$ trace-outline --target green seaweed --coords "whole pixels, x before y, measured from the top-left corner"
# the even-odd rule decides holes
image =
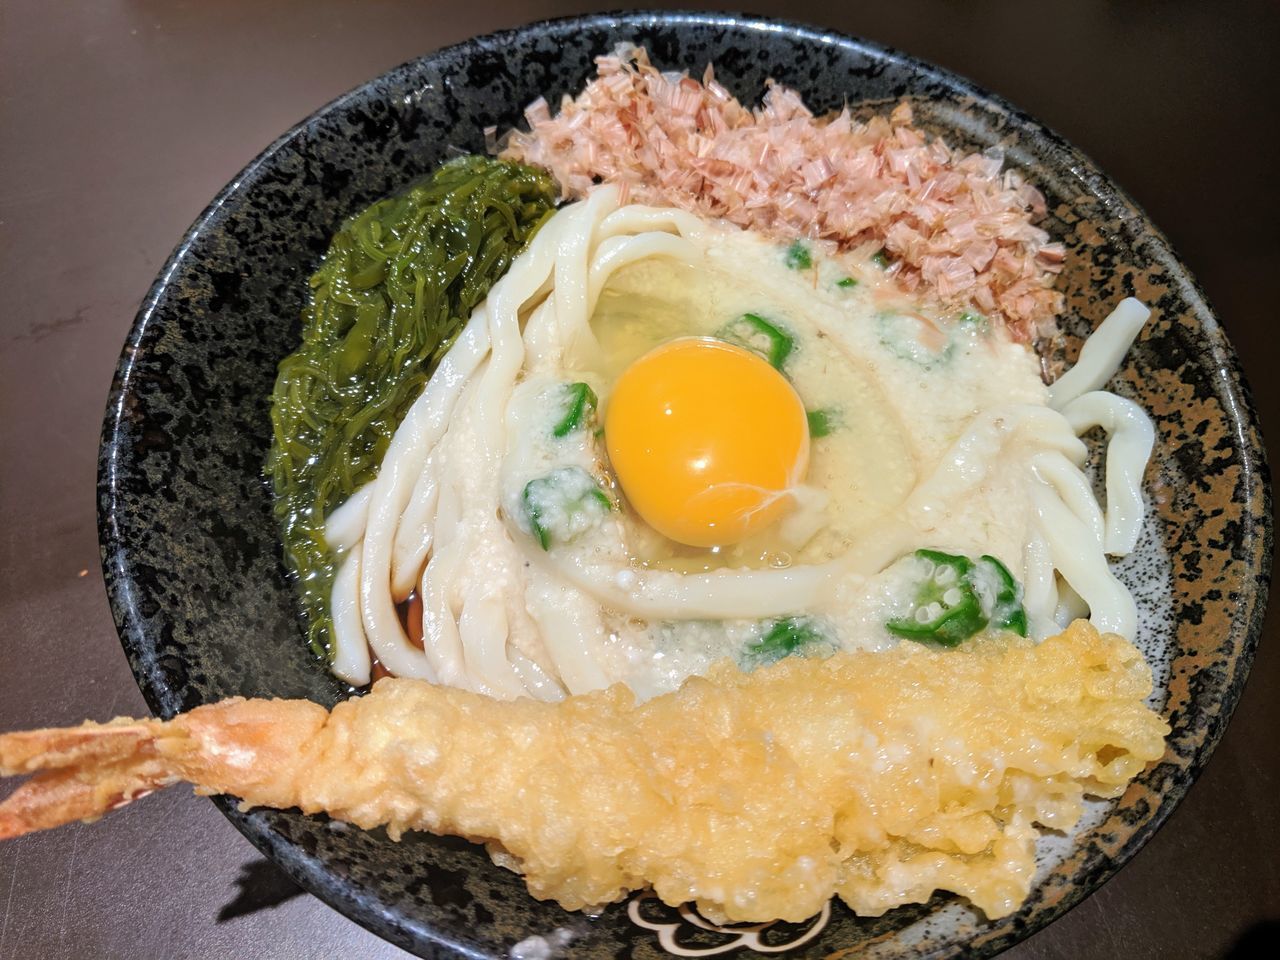
[[[266,467],[275,492],[274,513],[282,528],[287,564],[296,578],[306,616],[309,644],[319,657],[332,657],[329,597],[337,559],[324,539],[325,517],[374,476],[397,426],[474,309],[553,210],[560,190],[549,174],[523,165],[474,156],[453,160],[404,193],[377,202],[344,223],[333,238],[319,269],[310,278],[310,299],[302,315],[302,345],[280,363],[272,400],[273,440]]]

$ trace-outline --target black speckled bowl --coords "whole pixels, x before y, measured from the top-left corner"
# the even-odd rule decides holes
[[[576,90],[592,72],[592,58],[623,38],[646,44],[658,65],[696,70],[714,60],[719,78],[744,100],[758,97],[768,76],[796,87],[819,111],[851,102],[912,99],[922,125],[972,147],[998,145],[1048,196],[1052,229],[1070,248],[1064,279],[1070,317],[1064,361],[1115,300],[1132,293],[1155,307],[1156,316],[1113,386],[1152,410],[1160,435],[1148,486],[1152,510],[1140,550],[1120,567],[1129,582],[1156,585],[1140,594],[1143,648],[1157,670],[1156,701],[1174,728],[1166,755],[1115,804],[1097,804],[1074,836],[1044,844],[1039,880],[1027,904],[1014,916],[990,923],[952,897],[862,920],[838,905],[811,928],[766,930],[763,943],[797,942],[797,954],[819,956],[857,947],[867,957],[935,956],[966,946],[971,956],[989,956],[1055,918],[1103,882],[1143,844],[1183,795],[1222,733],[1247,672],[1261,622],[1269,572],[1271,512],[1262,442],[1233,351],[1194,281],[1158,230],[1081,154],[1031,118],[957,77],[884,48],[823,31],[740,16],[628,14],[554,21],[470,41],[407,64],[331,103],[273,143],[211,203],[176,250],[144,302],[120,362],[104,426],[99,483],[102,558],[114,614],[134,672],[152,709],[164,716],[231,695],[306,697],[328,705],[348,694],[308,652],[285,573],[261,470],[269,440],[268,398],[278,360],[293,348],[308,275],[342,218],[432,169],[452,147],[480,151],[486,125],[511,126],[532,98]],[[592,920],[531,899],[519,878],[492,865],[481,848],[456,840],[413,835],[402,843],[293,812],[240,812],[224,798],[218,804],[246,835],[300,883],[367,928],[420,955],[500,956],[528,936],[568,930],[576,957],[656,957],[665,943],[730,947],[747,935],[715,933],[646,899],[615,906]]]

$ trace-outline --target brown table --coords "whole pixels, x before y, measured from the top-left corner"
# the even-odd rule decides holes
[[[146,712],[115,637],[99,569],[95,519],[95,459],[103,407],[116,359],[138,303],[174,244],[208,199],[272,138],[325,101],[407,59],[479,32],[592,7],[564,2],[467,4],[298,2],[0,1],[0,498],[0,730]],[[1266,428],[1280,431],[1280,345],[1274,289],[1280,270],[1274,98],[1280,91],[1280,17],[1274,4],[962,2],[792,3],[751,3],[752,10],[822,23],[903,49],[967,76],[1014,101],[1080,146],[1132,194],[1169,235],[1202,282],[1244,360]],[[0,958],[220,958],[405,956],[290,885],[206,801],[178,788],[118,813],[103,825],[70,827],[0,845]],[[1224,956],[1245,937],[1280,941],[1280,851],[1275,820],[1280,792],[1280,649],[1270,639],[1272,616],[1240,707],[1211,764],[1169,823],[1113,881],[1066,917],[1009,952],[1010,958],[1179,958]]]

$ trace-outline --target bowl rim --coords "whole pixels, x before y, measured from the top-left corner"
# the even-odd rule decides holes
[[[431,60],[465,55],[472,49],[503,46],[527,34],[575,28],[716,27],[785,34],[807,44],[834,45],[910,69],[1001,110],[1023,132],[1042,139],[1076,160],[1067,171],[1088,193],[1131,212],[1176,267],[1187,300],[1210,343],[1240,462],[1241,486],[1256,499],[1255,524],[1241,526],[1241,544],[1252,563],[1254,590],[1232,615],[1230,632],[1240,637],[1239,654],[1203,736],[1180,775],[1163,790],[1159,804],[1085,884],[1074,884],[1060,899],[1004,933],[969,949],[968,956],[988,958],[1053,922],[1102,887],[1166,821],[1203,770],[1226,729],[1246,681],[1261,634],[1271,579],[1273,544],[1272,495],[1267,457],[1251,392],[1237,357],[1197,279],[1186,269],[1172,244],[1136,202],[1087,155],[1042,122],[963,76],[885,45],[816,25],[751,14],[636,9],[542,19],[468,38],[418,55],[342,93],[291,126],[248,162],[198,215],[165,262],[142,301],[124,345],[109,392],[101,435],[97,481],[100,554],[112,615],[137,682],[151,711],[168,719],[180,710],[180,698],[158,669],[131,654],[145,641],[130,571],[128,546],[120,531],[121,495],[112,452],[122,442],[125,404],[131,389],[135,356],[157,308],[195,242],[240,189],[319,119],[363,97],[378,82]],[[221,795],[213,801],[249,841],[299,885],[368,930],[404,948],[480,958],[489,956],[439,929],[421,924],[366,896],[356,884],[334,875],[323,861],[274,829],[261,812],[241,812],[233,799]]]

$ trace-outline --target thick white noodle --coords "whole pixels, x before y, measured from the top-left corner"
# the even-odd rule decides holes
[[[847,568],[842,558],[821,565],[798,565],[782,570],[722,570],[698,574],[684,574],[655,570],[639,572],[624,571],[624,584],[608,571],[570,561],[556,565],[557,572],[580,589],[608,606],[633,615],[647,618],[706,619],[759,618],[781,615],[816,606],[831,584]]]
[[[481,692],[504,699],[513,699],[525,693],[524,685],[508,658],[507,647],[508,628],[504,600],[492,583],[472,583],[467,592],[458,621],[458,628],[467,663],[467,673],[478,680],[477,687]]]
[[[456,615],[449,598],[457,565],[456,544],[451,544],[447,547],[436,550],[424,570],[419,587],[419,594],[423,607],[423,629],[424,655],[439,678],[439,682],[468,689],[473,688],[466,673],[462,644]]]
[[[673,232],[685,237],[701,236],[706,232],[703,223],[695,215],[676,208],[662,208],[633,204],[619,208],[602,219],[597,230],[597,237],[601,240],[620,234],[634,235],[656,230]]]
[[[560,338],[566,358],[578,357],[589,358],[598,355],[599,348],[589,327],[590,291],[588,280],[590,273],[589,259],[597,225],[603,214],[616,207],[617,188],[606,188],[595,192],[572,212],[577,219],[567,223],[554,267],[555,284],[552,291]]]
[[[981,483],[1000,462],[1000,451],[1017,434],[1030,431],[1045,448],[1055,449],[1075,463],[1083,463],[1088,452],[1062,415],[1048,408],[1028,404],[997,408],[980,413],[948,450],[933,473],[921,482],[911,494],[905,505],[907,515],[927,525],[931,517]]]
[[[1030,535],[1024,547],[1024,608],[1028,617],[1030,635],[1042,638],[1056,632],[1057,626],[1054,617],[1058,604],[1058,592],[1055,568],[1051,551],[1042,534],[1037,530]]]
[[[598,349],[589,321],[597,300],[614,271],[654,256],[696,263],[708,226],[686,211],[620,205],[617,187],[603,187],[550,219],[474,314],[397,431],[377,477],[329,516],[325,536],[336,549],[347,551],[333,584],[335,671],[354,684],[368,681],[370,648],[387,670],[509,698],[526,695],[548,700],[597,689],[626,677],[623,657],[612,647],[602,610],[645,619],[741,619],[780,616],[818,607],[852,579],[873,576],[919,542],[932,517],[1002,470],[1027,470],[1031,511],[1023,549],[1024,601],[1034,636],[1054,632],[1057,618],[1086,610],[1097,627],[1132,637],[1137,623],[1135,602],[1107,567],[1106,556],[1132,550],[1142,518],[1141,479],[1154,437],[1150,422],[1136,404],[1096,390],[1111,377],[1149,312],[1134,299],[1123,301],[1084,346],[1079,362],[1050,389],[1050,406],[1012,405],[979,413],[906,500],[901,513],[865,533],[844,556],[823,564],[775,570],[722,570],[701,575],[628,568],[622,525],[615,520],[598,551],[541,551],[512,512],[511,495],[538,450],[513,438],[527,401],[566,366],[581,370]],[[1079,435],[1096,426],[1108,432],[1105,513],[1082,470],[1088,453]],[[424,650],[408,642],[395,605],[416,587],[422,602]]]
[[[358,540],[339,566],[334,579],[330,607],[334,629],[334,652],[331,671],[341,679],[358,687],[369,683],[371,674],[370,650],[362,625],[359,606],[359,572],[361,552]]]
[[[397,430],[380,467],[369,505],[360,568],[360,607],[366,635],[379,661],[394,675],[433,679],[435,674],[424,652],[411,644],[402,630],[389,587],[391,556],[396,524],[406,507],[414,485],[432,445],[444,434],[458,396],[483,358],[488,345],[486,310],[478,307],[456,343],[443,360]]]
[[[458,486],[456,474],[451,471],[446,476],[442,477],[438,491],[433,533],[437,541],[445,544],[452,543],[462,522],[462,497]]]
[[[407,598],[414,588],[429,554],[434,532],[433,520],[439,495],[439,467],[430,454],[426,460],[395,533],[392,557],[392,593],[398,602]]]
[[[605,285],[612,274],[622,267],[647,258],[662,256],[688,260],[692,258],[697,249],[690,241],[682,237],[654,232],[632,237],[624,236],[614,236],[607,239],[600,245],[599,252],[591,267],[589,282],[589,306],[593,309]]]
[[[363,537],[367,519],[368,506],[373,493],[373,483],[367,483],[326,517],[324,537],[331,550],[340,552],[350,549]]]
[[[600,649],[605,634],[598,603],[540,565],[534,565],[530,570],[526,600],[530,614],[539,625],[556,673],[570,694],[578,694],[605,687],[611,682],[600,662]]]
[[[528,695],[536,699],[552,702],[564,699],[565,691],[558,681],[534,661],[526,657],[516,649],[511,654],[511,664],[520,678]]]
[[[1033,482],[1032,487],[1032,500],[1040,522],[1040,528],[1059,572],[1089,607],[1091,623],[1100,631],[1116,633],[1129,638],[1134,638],[1137,624],[1136,604],[1126,588],[1112,574],[1102,553],[1095,545],[1093,531],[1067,507],[1054,487],[1042,482]]]
[[[1077,363],[1049,387],[1050,405],[1056,409],[1062,409],[1067,403],[1088,392],[1097,390],[1109,381],[1118,369],[1134,340],[1150,315],[1150,309],[1135,298],[1126,298],[1119,303],[1113,311],[1089,337],[1083,345]]]
[[[1059,585],[1058,593],[1059,597],[1055,613],[1055,623],[1060,628],[1064,628],[1077,619],[1087,619],[1089,615],[1088,606],[1070,584],[1065,581]]]
[[[1073,512],[1090,533],[1095,550],[1101,551],[1104,543],[1105,523],[1102,511],[1097,502],[1087,477],[1061,454],[1054,452],[1037,453],[1031,460],[1032,469],[1040,479],[1054,488],[1062,499],[1064,505]]]
[[[1144,515],[1142,479],[1154,445],[1155,431],[1149,415],[1133,401],[1106,392],[1094,391],[1077,397],[1062,408],[1062,412],[1077,434],[1083,434],[1099,426],[1110,436],[1106,451],[1105,481],[1106,491],[1106,523],[1105,552],[1114,556],[1123,556],[1132,551],[1137,543]]]
[[[527,364],[531,370],[553,370],[559,367],[562,352],[562,346],[557,336],[557,322],[553,302],[548,298],[533,310],[525,326],[525,333]]]

